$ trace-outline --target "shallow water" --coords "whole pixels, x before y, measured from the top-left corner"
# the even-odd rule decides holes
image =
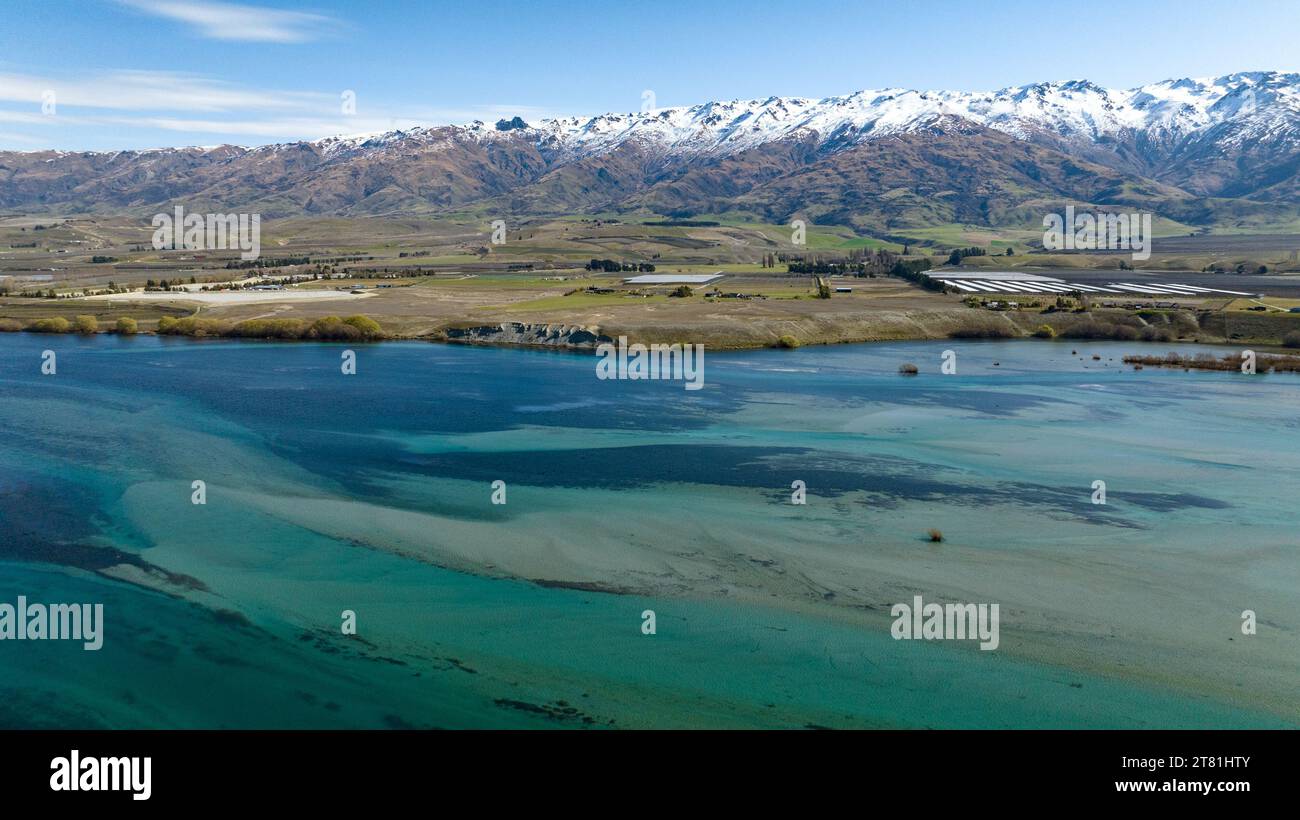
[[[1165,346],[1073,342],[908,343],[706,354],[705,390],[685,391],[681,383],[597,381],[592,355],[407,343],[359,346],[357,375],[340,374],[340,345],[3,335],[0,345],[0,599],[105,603],[105,648],[87,653],[77,643],[0,641],[0,725],[92,727],[647,726],[1279,726],[1300,724],[1300,609],[1292,500],[1300,478],[1296,415],[1300,378],[1123,368],[1120,356]],[[1001,647],[983,653],[967,642],[893,641],[889,607],[919,594],[928,600],[1000,603]],[[938,374],[942,350],[958,351],[957,375]],[[43,349],[57,353],[58,375],[39,375]],[[342,610],[357,612],[358,635],[340,634]],[[207,482],[207,504],[191,505],[191,481]],[[1244,609],[1258,613],[1258,635],[1240,632]],[[808,504],[789,503],[793,480],[807,483]],[[642,611],[655,610],[658,634],[641,634]],[[507,482],[508,504],[490,503],[495,480]],[[1107,504],[1091,503],[1093,481],[1106,481]],[[922,375],[899,377],[899,363],[916,362]],[[945,532],[944,544],[926,543],[929,527]]]

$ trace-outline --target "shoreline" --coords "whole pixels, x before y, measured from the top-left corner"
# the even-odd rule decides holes
[[[527,328],[538,327],[530,323],[501,323],[460,329],[458,333],[440,332],[416,334],[390,333],[374,338],[343,339],[165,333],[143,330],[127,335],[107,329],[87,333],[22,330],[0,331],[0,337],[9,332],[45,336],[72,336],[82,338],[105,336],[173,338],[195,341],[229,341],[287,343],[373,344],[408,342],[577,353],[591,353],[601,343],[615,343],[620,335],[626,335],[630,344],[675,343],[667,338],[653,336],[633,336],[625,332],[602,332],[598,329],[564,325],[540,325],[548,329],[559,328],[561,332],[538,336],[537,342],[524,340],[502,326],[514,324]],[[1079,345],[1091,342],[1139,342],[1145,344],[1161,343],[1198,348],[1248,346],[1266,351],[1272,356],[1300,357],[1300,349],[1275,342],[1252,339],[1197,338],[1193,339],[1148,339],[1119,336],[1040,336],[1030,333],[1022,335],[970,336],[918,333],[913,335],[864,335],[859,338],[844,338],[801,340],[791,346],[778,342],[764,344],[746,341],[694,343],[708,350],[723,352],[736,352],[754,350],[792,350],[804,347],[826,347],[888,343],[938,341],[964,342],[977,341],[1037,341]],[[574,332],[588,336],[587,340],[573,343],[564,338]],[[1163,364],[1143,359],[1140,364],[1159,366]]]
[[[1206,293],[1176,302],[1133,296],[1123,305],[1085,296],[1027,294],[1005,301],[921,288],[908,278],[891,275],[841,278],[830,297],[809,289],[805,276],[732,273],[725,291],[689,292],[621,284],[611,277],[574,280],[533,275],[504,279],[357,280],[358,293],[319,289],[205,294],[211,303],[157,299],[138,292],[134,306],[108,296],[50,301],[0,299],[0,331],[47,330],[54,332],[108,330],[121,321],[134,330],[175,335],[250,338],[353,340],[355,333],[326,333],[316,326],[338,314],[372,323],[367,338],[583,350],[623,337],[636,344],[689,344],[720,351],[882,341],[1042,338],[1223,344],[1300,348],[1300,300],[1278,297],[1267,304]]]

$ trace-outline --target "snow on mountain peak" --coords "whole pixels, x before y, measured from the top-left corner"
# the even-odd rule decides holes
[[[936,129],[956,117],[1021,139],[1048,138],[1086,146],[1142,133],[1163,145],[1174,145],[1188,137],[1218,129],[1229,142],[1266,134],[1300,136],[1300,74],[1258,71],[1207,78],[1171,79],[1127,90],[1108,89],[1084,79],[1028,84],[987,92],[923,91],[901,88],[868,89],[822,99],[770,96],[764,99],[719,101],[634,112],[558,117],[501,130],[478,121],[467,125],[419,128],[348,137],[333,137],[314,143],[323,154],[333,157],[355,153],[450,145],[457,136],[484,142],[527,140],[568,160],[599,155],[629,143],[666,158],[685,159],[727,156],[771,142],[813,138],[836,148],[899,134]]]
[[[1131,132],[1153,131],[1163,140],[1175,140],[1229,121],[1255,116],[1267,108],[1273,116],[1296,118],[1300,113],[1300,75],[1271,72],[1244,72],[1221,77],[1168,80],[1129,90],[1108,89],[1084,79],[1010,87],[994,92],[921,91],[899,88],[871,89],[818,100],[794,97],[723,101],[637,112],[548,119],[511,132],[474,132],[484,139],[515,138],[524,134],[576,157],[605,153],[630,141],[675,157],[726,156],[769,142],[817,135],[822,141],[834,137],[837,144],[867,140],[932,128],[945,117],[959,117],[1022,139],[1038,134],[1091,143]]]

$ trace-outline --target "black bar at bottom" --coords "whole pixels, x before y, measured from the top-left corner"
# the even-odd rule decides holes
[[[205,808],[290,804],[296,807],[390,806],[397,800],[427,801],[451,811],[446,799],[457,794],[474,802],[582,800],[611,789],[635,794],[637,807],[702,793],[743,803],[798,797],[812,805],[844,795],[877,806],[885,796],[924,797],[925,802],[1040,806],[1044,798],[1062,806],[1196,800],[1219,809],[1256,798],[1287,800],[1295,797],[1297,735],[1291,732],[1124,731],[630,732],[206,731],[16,731],[0,733],[0,781],[7,807],[15,797],[44,805],[113,806],[129,811],[154,806]],[[149,799],[135,799],[142,781],[147,756]],[[82,790],[80,784],[110,786],[117,771],[119,790]],[[60,773],[81,774],[76,791]],[[74,749],[79,772],[71,771]],[[137,777],[127,782],[131,764]]]

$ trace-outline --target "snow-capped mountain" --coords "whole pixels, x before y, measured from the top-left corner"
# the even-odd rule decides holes
[[[817,100],[793,97],[717,102],[639,112],[544,120],[524,130],[499,131],[480,122],[463,127],[464,132],[485,140],[514,139],[525,133],[572,159],[610,151],[629,141],[660,148],[669,156],[694,158],[724,156],[779,140],[816,136],[823,140],[862,141],[927,129],[941,117],[960,117],[1020,139],[1034,139],[1048,134],[1060,139],[1096,144],[1140,132],[1161,143],[1171,143],[1229,122],[1241,123],[1244,133],[1294,124],[1300,113],[1300,74],[1254,72],[1209,79],[1170,80],[1129,90],[1106,89],[1084,80],[1044,83],[986,92],[917,91],[898,88],[865,91]],[[410,141],[447,140],[444,128],[403,131],[349,139],[331,138],[318,143],[326,152],[384,148]]]
[[[1086,196],[1156,203],[1178,218],[1212,222],[1224,209],[1209,198],[1247,199],[1240,210],[1250,212],[1254,203],[1300,203],[1300,74],[1250,72],[1209,79],[1169,80],[1128,90],[1107,89],[1083,80],[1034,84],[988,92],[872,90],[822,99],[771,97],[618,114],[414,129],[367,136],[262,146],[99,153],[0,153],[0,207],[125,207],[183,196],[202,198],[227,208],[258,206],[273,213],[382,213],[430,211],[486,200],[512,211],[556,212],[614,207],[688,214],[747,207],[780,218],[798,210],[859,223],[880,218],[894,225],[904,214],[876,200],[902,200],[915,219],[934,220],[1015,212],[1015,200]]]

